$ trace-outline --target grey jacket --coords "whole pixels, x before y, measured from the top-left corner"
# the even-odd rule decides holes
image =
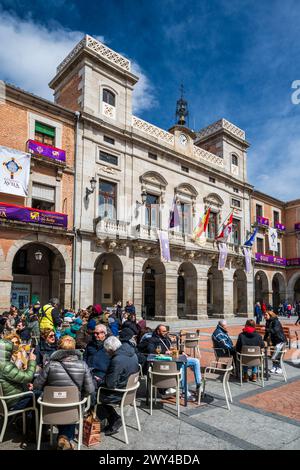
[[[51,355],[51,360],[44,368],[33,384],[35,390],[42,390],[46,385],[55,386],[69,386],[76,385],[81,392],[82,396],[92,394],[95,390],[92,377],[89,369],[86,363],[80,359],[81,356],[79,351],[73,350],[58,350]]]

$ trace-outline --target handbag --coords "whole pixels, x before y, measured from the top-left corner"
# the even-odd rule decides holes
[[[84,418],[83,425],[83,444],[88,447],[100,443],[101,439],[101,426],[99,418],[97,417],[95,412],[91,411],[88,416]]]

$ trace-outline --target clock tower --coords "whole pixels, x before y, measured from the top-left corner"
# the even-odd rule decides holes
[[[168,131],[175,135],[175,149],[181,153],[189,154],[192,150],[191,147],[193,144],[196,134],[186,126],[186,122],[189,116],[188,105],[187,101],[184,99],[184,95],[183,84],[180,88],[181,96],[179,100],[177,100],[176,111],[176,124]]]

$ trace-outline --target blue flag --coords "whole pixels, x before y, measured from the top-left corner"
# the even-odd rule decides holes
[[[247,246],[252,247],[254,243],[256,236],[256,235],[258,231],[258,227],[255,227],[254,231],[250,236],[248,240],[244,243],[244,246]]]

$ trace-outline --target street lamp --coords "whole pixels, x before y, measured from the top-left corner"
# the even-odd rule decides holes
[[[180,268],[179,273],[178,272],[179,276],[185,277],[184,276],[185,274],[182,268]]]
[[[43,254],[39,249],[38,251],[37,251],[34,253],[35,259],[38,263],[39,262],[42,260]]]
[[[152,272],[152,270],[150,266],[148,265],[145,270],[146,274],[151,274]]]
[[[109,268],[108,264],[107,264],[106,260],[104,260],[102,265],[102,269],[103,271],[107,271]]]
[[[90,180],[90,184],[91,188],[92,189],[86,188],[86,199],[88,200],[89,197],[95,190],[97,182],[95,178],[93,176]]]

